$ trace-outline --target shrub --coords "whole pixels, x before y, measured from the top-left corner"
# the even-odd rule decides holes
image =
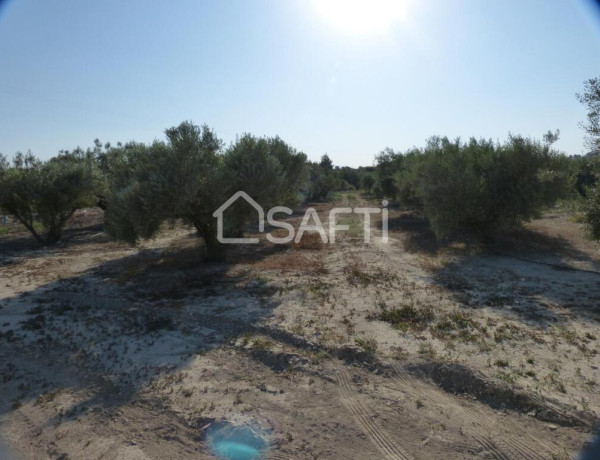
[[[413,329],[414,330],[423,330],[427,325],[433,321],[435,317],[433,311],[430,307],[415,308],[414,306],[406,304],[394,309],[384,309],[379,316],[380,320],[390,323],[396,328],[405,331]]]
[[[600,77],[588,79],[584,84],[584,92],[577,95],[578,100],[587,108],[587,123],[582,123],[581,126],[585,131],[587,135],[587,144],[593,150],[583,158],[587,161],[585,167],[577,180],[584,185],[581,191],[586,198],[584,206],[584,220],[589,236],[597,240],[600,239],[600,187],[597,182],[599,176],[598,171],[598,158],[600,154]]]
[[[344,184],[346,184],[347,188],[352,189],[357,189],[361,187],[364,178],[361,174],[359,170],[353,168],[347,167],[342,167],[339,171],[340,177]]]
[[[388,198],[394,200],[398,191],[395,183],[394,175],[403,168],[404,156],[400,153],[388,147],[375,156],[375,161],[376,165],[375,172],[376,177],[375,194],[380,198]]]
[[[420,149],[412,149],[405,153],[400,167],[394,175],[395,184],[397,196],[401,206],[411,208],[422,208],[422,202],[417,192],[418,188],[418,182],[420,175],[420,167],[422,156]]]
[[[588,154],[584,156],[574,156],[572,159],[572,166],[576,175],[575,187],[573,191],[574,198],[583,197],[587,197],[588,190],[596,185],[598,179],[599,159],[597,155],[592,154]]]

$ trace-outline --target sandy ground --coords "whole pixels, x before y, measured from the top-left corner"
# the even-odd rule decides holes
[[[83,459],[214,458],[222,441],[242,441],[262,448],[262,458],[394,459],[469,458],[531,459],[572,458],[590,437],[600,409],[600,307],[600,259],[597,245],[581,237],[581,228],[563,214],[549,214],[488,247],[437,244],[420,216],[391,210],[389,243],[383,244],[376,229],[371,244],[364,244],[359,217],[341,217],[351,230],[340,233],[334,246],[310,237],[298,245],[276,246],[264,242],[257,246],[231,248],[224,264],[204,264],[193,233],[184,227],[168,228],[155,240],[134,248],[108,241],[101,231],[101,212],[92,209],[68,231],[61,245],[40,249],[15,228],[0,238],[0,425],[11,449],[27,458]],[[336,204],[354,206],[367,204],[358,194],[344,194]],[[317,205],[324,222],[331,204]]]

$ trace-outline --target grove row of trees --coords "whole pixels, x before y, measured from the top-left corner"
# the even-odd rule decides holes
[[[453,141],[440,137],[431,138],[423,148],[400,153],[387,149],[377,156],[375,168],[335,168],[327,155],[318,163],[308,163],[306,156],[278,138],[258,138],[246,133],[226,148],[212,129],[186,122],[166,130],[166,140],[148,144],[132,142],[114,147],[96,142],[93,149],[60,152],[58,156],[44,162],[31,155],[16,154],[11,165],[4,157],[0,157],[0,209],[13,215],[43,244],[52,244],[60,240],[62,228],[76,209],[97,204],[105,209],[105,230],[115,238],[132,243],[155,236],[165,221],[178,219],[193,227],[205,242],[208,258],[221,258],[214,211],[238,190],[243,190],[267,209],[274,206],[294,207],[301,202],[325,199],[332,190],[363,189],[423,211],[438,236],[443,237],[464,231],[486,234],[493,229],[516,225],[535,216],[546,206],[567,195],[576,182],[572,159],[552,150],[551,145],[558,137],[558,133],[548,133],[542,142],[513,135],[502,145],[485,140]],[[226,236],[240,237],[254,214],[251,208],[236,202],[228,211],[225,227]],[[591,174],[587,179],[592,184],[595,176]],[[583,192],[587,193],[589,187],[581,185]]]
[[[403,206],[423,211],[439,238],[466,231],[487,236],[492,230],[517,225],[538,215],[542,210],[562,198],[571,202],[592,238],[600,241],[600,77],[584,82],[584,92],[576,96],[587,109],[587,120],[580,125],[587,134],[586,143],[591,151],[586,155],[565,156],[551,147],[558,140],[559,132],[548,132],[541,141],[512,135],[503,143],[494,143],[490,140],[472,138],[465,143],[459,139],[452,141],[444,137],[434,137],[428,140],[425,147],[398,152],[388,148],[376,156],[373,190],[377,196],[397,201]]]
[[[269,208],[275,205],[293,207],[301,201],[323,199],[340,184],[330,159],[325,155],[320,163],[310,163],[305,155],[278,138],[259,138],[245,133],[226,149],[214,131],[205,126],[199,127],[187,121],[177,126],[166,130],[166,140],[147,144],[132,142],[114,147],[96,140],[94,148],[60,152],[58,156],[43,162],[30,154],[16,154],[12,162],[0,155],[0,212],[9,213],[24,225],[41,244],[53,244],[60,240],[63,226],[78,208],[97,205],[105,209],[105,227],[108,233],[117,239],[132,243],[156,235],[164,221],[179,219],[194,227],[206,244],[208,258],[221,257],[221,248],[216,238],[216,221],[212,213],[236,191],[243,190],[264,207]],[[225,231],[230,236],[240,236],[252,215],[247,207],[234,205],[228,212]]]
[[[566,195],[573,185],[574,177],[569,158],[553,150],[550,145],[557,139],[558,133],[548,133],[542,142],[519,136],[510,136],[504,143],[495,143],[490,140],[472,138],[465,143],[459,139],[452,141],[445,137],[431,137],[423,148],[415,148],[402,153],[387,149],[376,157],[377,193],[399,202],[403,206],[423,211],[438,237],[450,237],[464,231],[485,236],[496,230],[517,225],[536,216],[545,208]]]
[[[423,212],[438,237],[448,237],[464,231],[488,236],[494,230],[517,225],[538,215],[561,198],[575,198],[591,237],[600,238],[600,77],[585,82],[585,91],[577,97],[588,109],[588,121],[583,125],[592,151],[587,156],[568,157],[552,148],[560,132],[549,132],[540,140],[511,135],[502,143],[472,138],[465,142],[444,137],[431,137],[424,147],[401,152],[386,149],[376,156],[375,167],[335,168],[327,154],[315,163],[279,138],[259,138],[245,133],[227,148],[210,128],[186,122],[166,130],[166,140],[146,144],[133,142],[113,146],[95,141],[94,147],[86,150],[62,151],[54,158],[43,162],[30,154],[16,154],[11,162],[0,154],[0,212],[13,215],[41,244],[53,244],[60,240],[63,227],[78,208],[97,205],[105,209],[105,228],[114,238],[132,243],[156,235],[164,221],[179,219],[194,227],[205,242],[209,259],[222,257],[213,212],[239,189],[245,191],[266,209],[276,205],[293,207],[302,201],[322,201],[334,190],[361,189]],[[253,214],[250,208],[235,204],[228,212],[225,231],[230,236],[241,236]]]

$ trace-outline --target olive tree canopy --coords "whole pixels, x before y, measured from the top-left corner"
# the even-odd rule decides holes
[[[96,192],[101,182],[101,177],[94,161],[84,155],[77,153],[63,154],[44,162],[37,158],[29,151],[28,154],[16,153],[11,164],[5,157],[0,155],[0,209],[12,215],[27,228],[37,241],[46,245],[54,244],[60,240],[64,226],[68,220],[78,208],[90,206],[96,202]]]
[[[151,145],[133,144],[111,149],[105,156],[111,183],[106,218],[108,232],[116,238],[133,243],[142,238],[150,238],[156,235],[165,219],[181,219],[194,227],[205,242],[208,259],[221,259],[223,249],[217,239],[217,222],[213,214],[229,197],[239,190],[243,190],[264,207],[297,203],[298,190],[304,179],[305,155],[297,152],[278,138],[259,138],[246,134],[241,137],[223,153],[223,142],[206,125],[199,127],[190,122],[165,130],[167,141],[156,141]],[[226,226],[229,233],[240,234],[251,217],[248,210],[233,207],[227,217]]]
[[[576,95],[578,99],[587,109],[587,123],[581,123],[581,127],[584,129],[588,136],[587,139],[589,147],[593,150],[600,150],[600,77],[592,78],[584,82],[584,92]]]

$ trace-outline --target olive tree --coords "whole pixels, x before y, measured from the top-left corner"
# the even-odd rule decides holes
[[[587,109],[587,123],[581,123],[581,125],[588,137],[587,138],[588,146],[593,150],[600,150],[600,77],[592,78],[584,82],[584,92],[576,95],[578,99]]]
[[[132,143],[108,150],[105,158],[110,179],[110,190],[106,215],[107,231],[116,238],[132,243],[157,235],[164,220],[179,219],[193,226],[206,245],[207,259],[222,259],[223,249],[217,238],[217,222],[213,214],[235,191],[243,190],[266,208],[275,204],[295,204],[297,189],[302,180],[305,155],[297,152],[278,138],[268,139],[244,135],[223,153],[222,142],[206,125],[199,127],[189,122],[183,122],[178,126],[165,130],[167,141],[156,141],[150,145]],[[247,211],[233,208],[226,220],[227,231],[241,234],[250,216]]]
[[[366,193],[371,193],[371,190],[375,184],[375,178],[370,174],[366,174],[362,177],[361,182],[361,186],[368,192]]]
[[[149,145],[134,143],[110,151],[107,158],[108,166],[112,172],[106,217],[107,232],[118,239],[133,243],[139,240],[153,237],[158,233],[163,222],[170,219],[181,219],[195,228],[199,236],[204,239],[209,260],[221,258],[221,249],[217,239],[216,225],[212,213],[220,204],[224,197],[222,185],[223,171],[222,157],[218,154],[223,143],[206,125],[199,127],[189,122],[183,122],[178,126],[165,130],[167,141],[156,141]]]
[[[584,84],[584,92],[577,95],[578,100],[587,108],[587,123],[580,123],[587,135],[587,143],[592,151],[585,160],[590,162],[588,169],[588,177],[586,181],[588,185],[580,189],[585,198],[583,207],[584,213],[583,219],[590,237],[600,241],[600,186],[598,180],[600,173],[598,165],[597,156],[600,151],[600,77],[588,79]]]
[[[341,185],[340,180],[335,171],[331,160],[328,155],[323,155],[319,163],[310,163],[309,168],[309,178],[308,195],[307,197],[309,201],[320,201],[326,199],[332,191],[340,189]]]
[[[230,196],[239,191],[244,191],[265,209],[275,206],[283,206],[294,207],[299,203],[301,196],[299,192],[306,179],[306,155],[297,151],[278,137],[272,138],[259,138],[249,134],[244,134],[233,144],[228,148],[224,155],[224,162],[226,179],[224,185]],[[254,211],[248,206],[241,202],[236,202],[227,210],[226,229],[231,236],[238,237],[242,236],[245,226],[254,215]]]
[[[498,229],[515,226],[536,216],[546,207],[551,205],[570,190],[574,181],[572,171],[565,156],[551,149],[551,143],[556,137],[546,137],[544,143],[519,136],[511,136],[502,144],[496,144],[489,140],[478,140],[473,138],[464,144],[458,139],[454,141],[440,137],[431,138],[419,154],[414,151],[407,155],[404,169],[396,176],[403,194],[412,198],[405,200],[421,208],[438,237],[448,237],[464,231],[486,236]]]
[[[62,231],[68,220],[78,208],[90,206],[95,203],[97,190],[101,181],[100,175],[95,163],[83,155],[76,154],[63,154],[46,161],[41,161],[29,152],[24,155],[18,152],[10,164],[5,157],[0,157],[0,209],[14,216],[33,236],[40,243],[46,245],[54,244],[61,239]]]
[[[377,196],[381,198],[385,197],[394,200],[396,198],[398,191],[394,177],[395,174],[402,169],[404,157],[400,152],[396,152],[392,149],[388,147],[376,155],[375,159],[376,167],[375,166],[376,182],[375,191]]]

